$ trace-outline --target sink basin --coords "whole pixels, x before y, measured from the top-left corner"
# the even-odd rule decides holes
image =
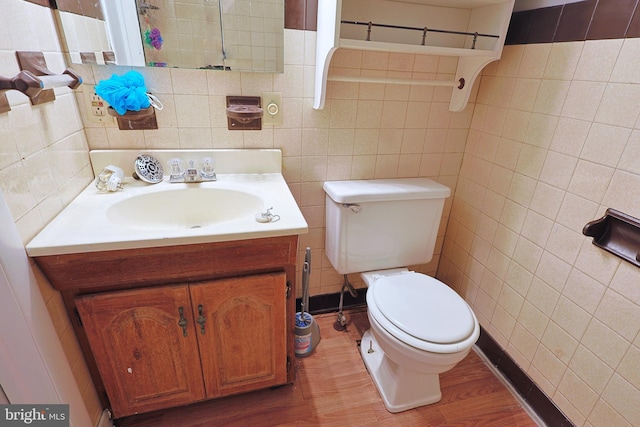
[[[128,177],[134,172],[134,164],[140,154],[139,150],[98,150],[90,152],[94,175],[108,165],[122,165],[125,177],[122,189],[114,192],[100,192],[92,182],[40,232],[25,247],[31,257],[81,253],[203,244],[296,235],[307,233],[308,226],[282,174],[281,151],[269,149],[232,149],[228,150],[154,150],[152,154],[163,165],[173,158],[192,159],[215,158],[217,163],[217,181],[194,183],[170,183],[167,177],[154,185]],[[256,216],[271,208],[270,213],[279,220],[265,222]]]
[[[227,189],[195,187],[197,188],[183,188],[136,195],[118,202],[109,207],[106,212],[107,220],[118,225],[140,230],[164,230],[205,228],[209,226],[234,220],[246,216],[255,217],[256,213],[264,210],[264,203],[258,196],[241,191]]]

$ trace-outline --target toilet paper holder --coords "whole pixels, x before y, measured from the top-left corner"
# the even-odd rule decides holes
[[[640,267],[640,220],[620,211],[608,207],[603,217],[589,222],[583,227],[583,234],[593,238],[593,244],[631,263],[636,266]]]

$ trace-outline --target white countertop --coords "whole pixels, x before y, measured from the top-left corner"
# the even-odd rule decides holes
[[[93,182],[32,240],[25,246],[29,256],[43,256],[76,253],[194,244],[305,234],[308,230],[308,226],[281,173],[242,173],[218,174],[218,181],[191,184],[169,183],[167,176],[161,183],[149,184],[126,177],[123,189],[116,192],[99,192]],[[199,228],[174,228],[160,229],[131,227],[116,223],[108,218],[107,209],[117,203],[139,195],[184,188],[194,188],[194,186],[242,191],[259,197],[264,203],[262,211],[272,207],[271,213],[281,217],[277,222],[258,222],[254,216],[261,212],[252,212],[221,222]],[[182,206],[169,204],[163,207],[168,215]]]

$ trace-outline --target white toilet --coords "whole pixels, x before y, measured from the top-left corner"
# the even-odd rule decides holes
[[[366,366],[389,412],[399,412],[440,401],[441,397],[439,374],[451,369],[466,356],[479,337],[480,327],[472,310],[460,296],[445,284],[430,276],[410,271],[403,267],[428,262],[432,258],[445,199],[450,196],[450,188],[426,178],[411,178],[325,182],[326,202],[326,255],[339,274],[359,272],[368,287],[366,298],[370,328],[362,337],[361,353]]]

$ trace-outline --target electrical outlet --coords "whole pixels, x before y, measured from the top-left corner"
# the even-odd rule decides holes
[[[95,92],[95,86],[89,85],[83,85],[84,98],[85,98],[86,115],[88,120],[93,123],[103,123],[101,124],[113,123],[113,116],[109,116],[107,109],[110,105]]]
[[[91,113],[95,116],[103,116],[106,114],[105,109],[105,101],[98,95],[94,93],[90,94],[91,108]]]

